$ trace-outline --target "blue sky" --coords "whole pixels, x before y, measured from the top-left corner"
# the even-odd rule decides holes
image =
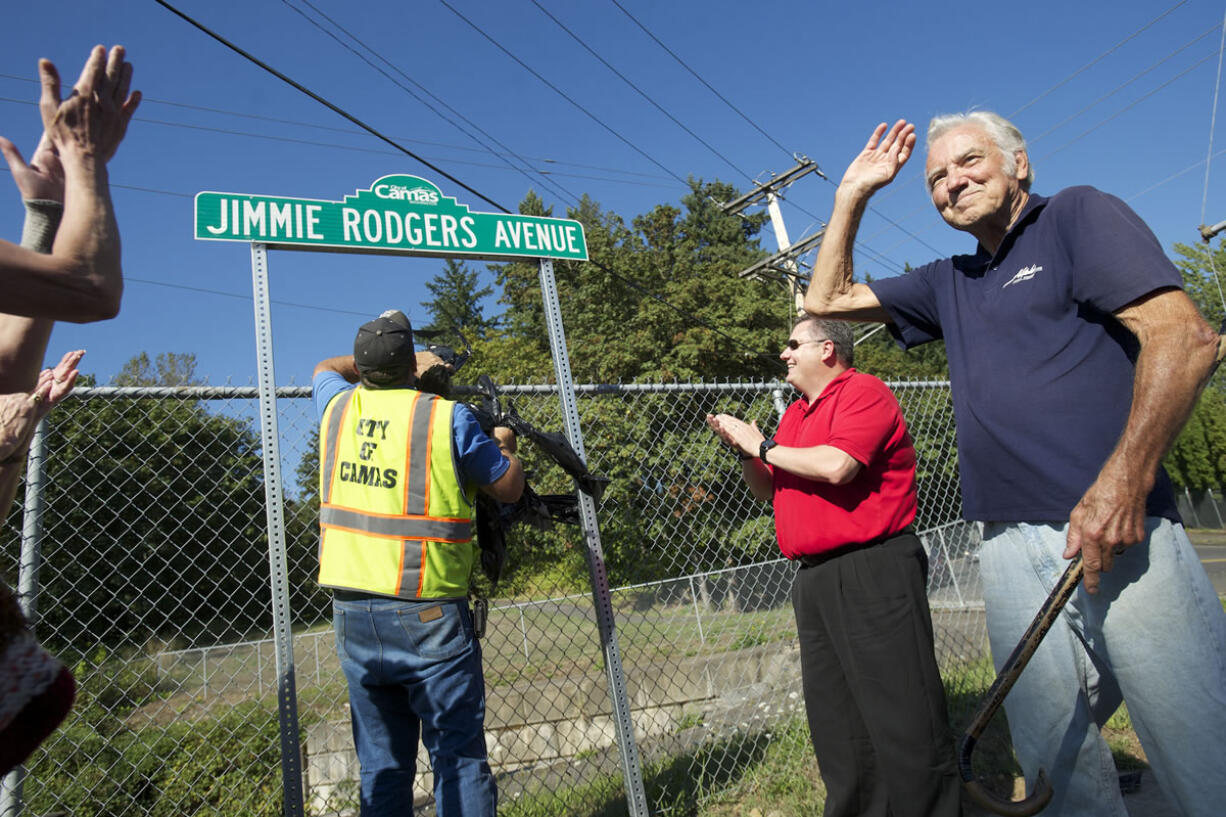
[[[617,0],[637,23],[611,0],[344,2],[337,0],[179,0],[175,6],[511,210],[533,188],[561,215],[584,193],[628,220],[660,203],[678,204],[686,176],[730,181],[741,189],[793,166],[792,152],[810,156],[835,183],[876,122],[904,117],[925,124],[932,115],[975,106],[1011,115],[1030,140],[1038,193],[1092,183],[1129,201],[1166,246],[1197,241],[1196,224],[1226,220],[1226,155],[1214,157],[1204,193],[1224,5],[1204,2],[1032,2],[1027,4],[762,2]],[[70,84],[93,43],[125,44],[146,100],[111,166],[128,282],[121,316],[105,324],[57,327],[48,356],[84,346],[84,368],[106,382],[135,353],[194,352],[200,373],[212,383],[252,383],[256,369],[249,251],[245,245],[194,241],[192,197],[204,189],[336,200],[392,172],[423,176],[476,211],[494,209],[419,163],[392,149],[212,40],[151,0],[45,0],[8,9],[0,65],[0,130],[28,154],[38,138],[36,59],[52,58]],[[278,252],[270,255],[277,382],[305,384],[316,360],[348,351],[357,324],[388,307],[399,307],[424,323],[425,283],[443,266],[440,260]],[[894,185],[878,195],[863,225],[858,269],[880,277],[971,246],[970,238],[945,228],[927,200],[915,161]],[[783,211],[792,240],[808,235],[829,212],[834,185],[810,174],[789,189]],[[8,175],[0,173],[0,235],[16,241],[22,214]],[[364,51],[395,83],[309,21],[362,49],[317,13],[324,13],[395,68]],[[541,11],[546,10],[656,103],[647,101]],[[645,28],[719,93],[718,97],[647,34]],[[518,173],[467,134],[521,165],[534,169]],[[1219,123],[1213,152],[1226,150],[1226,127]]]

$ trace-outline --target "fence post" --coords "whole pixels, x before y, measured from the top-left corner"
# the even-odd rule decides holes
[[[1218,528],[1226,528],[1226,521],[1223,520],[1222,514],[1219,506],[1218,499],[1215,495],[1212,489],[1208,489],[1207,493],[1210,500],[1210,503],[1213,508],[1218,520]]]
[[[43,511],[44,465],[46,457],[46,419],[38,423],[29,449],[25,479],[25,495],[22,517],[22,534],[17,599],[31,631],[35,631],[37,619],[37,602],[43,531]],[[18,766],[7,774],[0,785],[0,816],[15,817],[21,813],[23,806],[23,783],[25,775],[24,767]]]
[[[787,408],[787,404],[784,398],[784,394],[783,390],[779,388],[774,388],[771,392],[772,401],[776,411],[777,417],[777,422],[781,420]]]
[[[526,664],[529,660],[529,645],[527,636],[524,610],[523,606],[517,604],[519,612],[521,632],[523,643],[523,650]]]
[[[1201,527],[1199,517],[1187,486],[1185,484],[1185,496],[1188,506],[1189,512],[1193,520],[1193,527]]]
[[[700,643],[705,644],[705,637],[702,625],[699,604],[698,605],[697,592],[694,583],[694,576],[690,575],[690,581],[691,597],[694,608],[698,631],[700,638]]]

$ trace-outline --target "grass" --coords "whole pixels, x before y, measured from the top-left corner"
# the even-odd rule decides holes
[[[644,763],[644,785],[651,814],[663,817],[795,817],[822,813],[825,793],[803,716],[794,716],[763,729],[707,740],[697,747]],[[621,775],[602,775],[576,786],[543,788],[521,794],[499,812],[506,817],[611,817],[628,813]],[[977,777],[1002,798],[1011,799],[1020,771],[1013,757],[1003,712],[995,717],[979,740],[975,754]],[[952,727],[957,733],[966,726],[990,684],[990,665],[978,661],[946,669],[945,678]],[[1102,729],[1121,772],[1147,767],[1126,708],[1121,707]],[[705,727],[697,713],[686,713],[675,733]]]
[[[650,813],[662,817],[747,817],[756,813],[773,817],[800,817],[820,813],[824,805],[824,795],[804,720],[798,717],[767,732],[739,732],[710,742],[693,749],[644,763],[644,789]],[[605,775],[579,785],[559,788],[543,786],[511,798],[503,798],[500,817],[621,817],[629,811],[621,775]]]

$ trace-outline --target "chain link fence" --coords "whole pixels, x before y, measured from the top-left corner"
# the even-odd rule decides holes
[[[17,583],[40,640],[73,668],[79,697],[67,721],[2,788],[1,815],[278,815],[283,802],[263,478],[255,388],[83,388],[42,426],[27,478],[24,519],[4,528],[0,572]],[[794,567],[778,557],[769,504],[755,502],[741,481],[739,465],[704,424],[706,413],[730,412],[773,430],[790,390],[776,383],[580,386],[576,391],[590,468],[612,480],[599,507],[600,528],[634,726],[652,815],[683,814],[752,764],[804,719],[789,591]],[[625,811],[621,767],[581,529],[558,524],[552,530],[514,529],[503,580],[492,594],[484,652],[487,686],[487,737],[504,815],[583,815]],[[330,595],[315,585],[317,530],[316,416],[306,388],[278,389],[288,566],[304,801],[309,815],[356,815],[357,783],[345,688],[330,628]],[[991,677],[976,560],[977,530],[961,521],[951,402],[944,382],[894,383],[919,453],[920,518],[916,522],[930,555],[930,602],[955,726],[962,726]],[[557,393],[551,386],[512,386],[502,391],[525,419],[544,430],[562,427]],[[569,492],[570,479],[526,444],[521,449],[531,483],[540,494]],[[432,814],[428,759],[422,754],[415,814]]]

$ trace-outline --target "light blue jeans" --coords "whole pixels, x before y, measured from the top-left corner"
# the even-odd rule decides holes
[[[1111,571],[1104,574],[1096,597],[1078,588],[1004,702],[1012,738],[1030,792],[1039,768],[1045,769],[1056,791],[1044,817],[1127,817],[1111,752],[1098,729],[1124,700],[1155,777],[1167,798],[1184,817],[1216,817],[1226,813],[1226,618],[1221,604],[1182,527],[1165,519],[1147,518],[1147,540],[1116,557]],[[980,560],[991,649],[999,670],[1067,566],[1063,556],[1068,524],[985,523]]]
[[[387,817],[411,813],[419,735],[431,758],[438,817],[495,817],[496,787],[489,767],[483,729],[485,702],[480,647],[473,634],[471,615],[466,600],[399,601],[391,598],[333,601],[334,624],[342,669],[348,682],[354,740],[360,764],[361,817]]]

